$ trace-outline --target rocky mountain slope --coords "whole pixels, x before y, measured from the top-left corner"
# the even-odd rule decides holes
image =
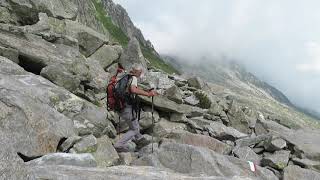
[[[186,75],[197,75],[210,82],[216,86],[216,94],[218,93],[223,96],[232,95],[245,106],[249,106],[272,116],[277,119],[281,119],[283,125],[289,126],[292,128],[307,126],[320,126],[317,122],[319,119],[315,113],[308,113],[308,111],[298,107],[297,105],[292,104],[288,98],[283,93],[267,83],[260,80],[254,75],[246,70],[242,65],[225,57],[218,58],[203,58],[198,60],[198,63],[187,62],[177,57],[165,55],[164,57],[165,61],[171,64],[180,71],[185,72]]]
[[[320,179],[320,131],[307,126],[299,127],[283,126],[282,119],[271,118],[272,112],[259,111],[269,107],[252,108],[224,88],[218,89],[219,84],[208,83],[197,77],[184,77],[167,73],[173,68],[164,63],[151,46],[133,26],[124,9],[108,0],[46,0],[1,0],[0,5],[0,145],[0,179],[142,179],[214,179],[218,180],[277,179],[292,180],[299,179]],[[155,137],[153,143],[137,150],[134,142],[130,142],[130,148],[136,152],[117,153],[112,144],[128,129],[123,122],[119,122],[116,114],[107,110],[105,103],[105,90],[108,80],[115,70],[118,61],[128,68],[134,63],[140,63],[148,70],[147,77],[140,85],[147,88],[157,85],[158,90],[162,95],[154,99],[154,119],[156,123],[152,126],[151,99],[146,97],[140,97],[143,104],[142,117],[140,121],[141,131],[147,139],[152,139],[151,134]],[[30,161],[24,155],[37,158]],[[251,167],[249,161],[255,164],[255,168]],[[121,134],[117,133],[118,126]]]

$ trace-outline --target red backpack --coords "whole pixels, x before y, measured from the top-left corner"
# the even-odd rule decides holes
[[[123,109],[124,109],[126,99],[126,95],[128,95],[128,92],[126,92],[127,86],[128,88],[128,83],[132,76],[128,74],[126,74],[118,80],[117,79],[118,74],[123,72],[125,71],[121,64],[119,62],[118,64],[118,68],[116,74],[113,76],[111,78],[107,87],[107,104],[108,110],[119,112]]]

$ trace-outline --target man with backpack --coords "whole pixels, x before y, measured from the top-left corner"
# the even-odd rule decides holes
[[[134,140],[137,145],[137,149],[139,149],[146,145],[151,143],[143,137],[140,133],[140,129],[138,120],[139,112],[140,108],[136,97],[137,95],[141,95],[150,97],[158,95],[156,91],[153,90],[149,91],[144,91],[138,87],[138,80],[141,76],[143,69],[142,65],[138,64],[134,64],[129,74],[121,78],[118,82],[115,89],[117,89],[117,86],[121,86],[125,87],[124,103],[121,105],[121,109],[117,114],[128,124],[129,128],[128,132],[125,133],[120,140],[118,140],[114,146],[117,152],[129,152],[128,144],[127,144],[130,140]],[[120,83],[122,82],[126,83],[123,85]]]

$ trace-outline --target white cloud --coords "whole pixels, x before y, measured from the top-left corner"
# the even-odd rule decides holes
[[[312,42],[308,42],[306,45],[307,59],[310,62],[305,63],[297,64],[297,66],[296,66],[299,71],[306,73],[320,73],[320,43]]]
[[[312,108],[320,107],[320,78],[318,74],[320,70],[320,23],[316,23],[320,18],[320,0],[314,0],[303,1],[281,0],[203,0],[199,1],[193,0],[163,0],[159,1],[141,0],[116,0],[126,8],[133,21],[142,31],[146,38],[150,39],[159,53],[167,53],[180,56],[185,59],[198,59],[205,55],[217,57],[222,54],[242,62],[253,73],[282,91],[295,103]]]

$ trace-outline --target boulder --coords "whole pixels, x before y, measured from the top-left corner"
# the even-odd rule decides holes
[[[18,50],[19,54],[20,64],[21,65],[25,64],[25,66],[32,64],[33,66],[34,72],[39,74],[42,68],[50,64],[57,63],[64,64],[71,63],[74,56],[69,56],[68,49],[64,48],[60,48],[60,46],[54,45],[38,36],[31,34],[24,33],[21,29],[12,26],[4,25],[0,25],[0,41],[2,42],[2,46],[13,49]],[[15,30],[20,32],[11,31],[13,29],[17,29]]]
[[[95,158],[97,162],[98,167],[107,167],[112,166],[117,164],[119,160],[119,158],[118,154],[114,148],[108,136],[103,136],[97,139],[97,148],[93,155]]]
[[[144,68],[144,72],[147,72],[147,67],[145,59],[141,51],[140,47],[139,42],[136,38],[132,38],[129,42],[127,46],[127,48],[125,48],[123,53],[121,54],[119,62],[121,63],[126,70],[130,70],[132,66],[134,63],[141,64]]]
[[[81,53],[87,57],[88,57],[94,53],[101,47],[105,44],[108,44],[109,40],[109,36],[104,35],[106,34],[101,34],[90,28],[79,23],[74,21],[67,20],[65,21],[66,25],[66,34],[78,40],[80,51]]]
[[[166,143],[161,145],[159,150],[152,154],[143,157],[133,162],[134,165],[150,165],[156,167],[173,170],[175,172],[181,173],[187,175],[200,176],[198,175],[207,176],[222,176],[230,179],[236,176],[249,178],[256,179],[277,179],[277,177],[270,171],[264,168],[257,166],[257,170],[254,172],[251,171],[247,162],[234,157],[221,155],[211,150],[204,148],[183,144],[170,143]]]
[[[186,124],[180,123],[171,122],[163,118],[162,117],[158,123],[155,123],[155,125],[153,129],[153,135],[157,136],[158,137],[162,137],[172,132],[179,130],[186,130],[187,128]]]
[[[63,90],[42,77],[33,75],[6,58],[0,56],[0,140],[0,144],[2,148],[0,155],[1,173],[0,177],[6,179],[10,178],[19,179],[23,179],[27,173],[27,169],[23,166],[23,162],[16,153],[20,152],[29,156],[45,154],[55,152],[60,140],[65,137],[70,137],[75,135],[72,120],[57,111],[50,105],[48,96],[52,95],[55,91],[65,95],[67,94],[67,91]]]
[[[231,152],[232,148],[232,147],[218,140],[208,136],[201,135],[190,133],[186,131],[177,130],[177,131],[172,132],[164,137],[171,139],[174,139],[176,143],[188,144],[189,145],[207,148],[216,152],[220,154],[228,154]]]
[[[291,159],[294,164],[297,165],[298,165],[303,168],[314,170],[320,172],[320,162],[318,161],[314,161],[307,159],[291,158],[293,159]]]
[[[198,112],[201,110],[190,106],[182,104],[178,104],[174,102],[163,96],[157,96],[155,97],[154,98],[154,105],[155,109],[156,109],[163,112],[182,113],[185,114],[193,112]],[[145,104],[150,105],[152,104],[151,98],[143,96],[139,96],[139,97],[143,103],[147,103]]]
[[[171,113],[170,118],[169,120],[173,122],[187,123],[189,121],[186,116],[185,114],[173,113]]]
[[[230,140],[234,141],[241,138],[247,137],[249,135],[240,132],[237,130],[231,127],[228,127],[221,123],[215,122],[210,122],[210,125],[206,125],[204,128],[210,135],[212,137],[216,138],[220,140]]]
[[[97,146],[97,140],[93,135],[89,135],[89,136],[82,137],[82,139],[73,146],[73,149],[78,153],[91,153],[96,152],[98,144]]]
[[[320,133],[318,130],[306,129],[293,130],[288,128],[281,125],[276,122],[268,120],[258,120],[258,122],[262,124],[264,129],[274,135],[280,137],[286,141],[287,141],[287,144],[291,144],[294,145],[294,149],[298,156],[304,156],[309,159],[312,160],[319,161],[320,159]]]
[[[198,77],[192,77],[188,79],[187,80],[188,84],[191,88],[192,87],[199,89],[202,89],[204,85],[204,82]]]
[[[242,148],[238,148],[233,151],[233,154],[240,159],[247,161],[250,161],[257,165],[260,165],[260,161],[261,159],[251,148],[247,147],[240,147]]]
[[[261,135],[253,137],[250,137],[239,139],[235,141],[236,145],[236,147],[242,147],[249,146],[253,146],[262,142],[263,144],[266,140],[267,141],[272,138],[272,135],[270,134],[264,134],[266,135]]]
[[[211,120],[207,120],[201,117],[193,117],[195,118],[188,119],[187,123],[192,127],[195,129],[201,130],[205,130],[205,127],[211,124],[212,122]]]
[[[168,78],[168,75],[166,73],[159,71],[160,72],[151,71],[147,74],[149,75],[146,77],[148,82],[150,85],[150,86],[161,90],[162,89],[166,90],[167,89],[174,86],[174,81]]]
[[[159,122],[160,119],[159,116],[158,112],[154,110],[153,115],[154,119],[152,121],[152,114],[151,109],[146,109],[146,111],[141,111],[141,120],[140,118],[139,123],[141,127],[142,130],[147,129],[151,127],[153,125],[152,122],[155,123]]]
[[[285,148],[287,145],[286,141],[280,138],[271,138],[273,139],[268,139],[270,140],[266,141],[265,140],[264,147],[267,151],[272,152],[280,150]]]
[[[280,170],[284,169],[288,164],[290,153],[290,151],[280,150],[282,151],[277,151],[274,153],[273,154],[265,153],[265,155],[261,161],[262,166],[269,166],[274,168]]]
[[[184,103],[190,105],[194,106],[198,105],[200,101],[197,99],[195,95],[190,95],[192,96],[189,96],[184,99]]]
[[[39,12],[46,12],[49,16],[54,17],[60,19],[75,19],[76,17],[78,8],[77,7],[72,1],[64,0],[54,1],[56,0],[50,0],[48,3],[47,1],[35,0],[26,1],[22,0],[9,0],[13,12],[16,16],[17,17],[19,22],[23,24],[32,24],[36,23],[38,19],[37,16]]]
[[[139,154],[138,154],[139,156],[137,157],[141,157],[144,156],[148,154],[150,154],[154,152],[157,151],[158,151],[159,147],[159,145],[160,144],[167,140],[166,138],[162,138],[160,142],[159,143],[158,145],[158,143],[151,143],[146,146],[145,146],[139,150]],[[154,140],[154,142],[156,142],[159,140]],[[153,150],[153,152],[152,152],[152,148]],[[155,137],[154,139],[156,139]],[[173,141],[172,139],[171,141]]]
[[[66,165],[84,167],[95,167],[97,166],[96,162],[94,158],[91,154],[87,153],[81,154],[58,153],[55,153],[51,154],[45,155],[37,159],[31,161],[26,164],[34,166],[37,165]]]
[[[221,106],[217,103],[212,103],[210,109],[209,107],[208,113],[216,116],[220,116],[221,115],[223,111],[223,107]]]
[[[104,69],[105,69],[111,65],[114,62],[119,59],[120,56],[122,52],[122,47],[117,45],[113,46],[109,45],[104,45],[101,47],[88,58],[89,60],[93,59],[98,61],[102,67]]]
[[[7,7],[2,7],[1,5],[0,10],[1,14],[0,19],[0,23],[11,24],[18,24],[16,15],[11,13],[9,8]]]
[[[298,166],[296,166],[290,165],[284,169],[284,173],[283,180],[293,180],[312,179],[317,180],[315,179],[320,179],[320,173],[307,169],[304,169]]]
[[[1,56],[5,57],[18,64],[19,64],[19,54],[17,50],[10,48],[8,48],[0,46],[0,56]]]
[[[130,152],[126,152],[124,153],[119,153],[120,160],[120,164],[123,165],[129,166],[133,160],[134,161],[136,158],[137,160],[137,157],[134,153]]]
[[[229,125],[243,133],[249,134],[250,132],[249,127],[249,123],[246,117],[246,116],[239,105],[234,101],[233,101],[231,105],[231,107],[227,114],[230,122],[228,125]]]
[[[182,104],[182,95],[181,91],[178,87],[174,85],[174,86],[171,87],[165,91],[165,96],[169,98],[167,99],[169,99],[179,104]]]
[[[304,156],[309,159],[313,160],[320,161],[320,132],[317,130],[309,130],[302,129],[295,131],[290,132],[292,133],[285,134],[285,132],[279,132],[282,133],[282,138],[283,138],[290,143],[294,145],[295,145],[295,150],[298,151],[303,152]]]
[[[64,152],[68,152],[74,145],[75,144],[81,140],[81,137],[79,136],[73,136],[68,138],[58,147],[58,149],[59,151]]]
[[[150,179],[157,180],[161,180],[165,179],[172,180],[177,180],[200,179],[223,180],[253,180],[256,178],[247,178],[243,176],[241,177],[237,176],[232,178],[219,177],[213,176],[208,177],[198,176],[191,176],[185,175],[175,172],[171,172],[165,171],[161,169],[152,167],[118,166],[111,167],[102,169],[100,168],[90,168],[71,166],[36,166],[31,168],[30,173],[36,177],[40,177],[43,179],[54,179],[61,176],[70,180],[79,180],[79,176],[82,179],[99,180],[104,179],[117,180],[138,179],[142,179],[146,180]]]
[[[81,81],[81,79],[77,76],[68,71],[66,67],[61,65],[62,64],[55,64],[47,66],[46,67],[42,69],[40,75],[49,80],[53,82],[57,85],[65,88],[71,92],[75,92],[77,88],[79,88]]]

